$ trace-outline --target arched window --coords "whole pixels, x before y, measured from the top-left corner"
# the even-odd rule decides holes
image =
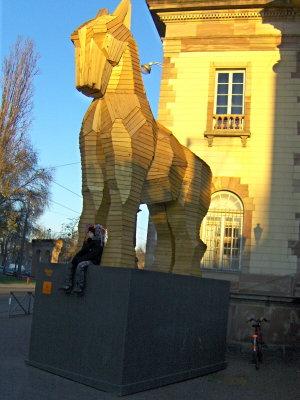
[[[241,200],[237,196],[230,192],[226,191],[220,191],[213,194],[209,210],[203,222],[202,231],[202,239],[207,246],[207,249],[201,262],[201,267],[204,268],[224,270],[239,270],[241,263],[242,237],[243,217],[243,205]]]

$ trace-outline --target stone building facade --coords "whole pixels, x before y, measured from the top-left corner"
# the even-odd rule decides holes
[[[201,236],[208,247],[200,266],[205,277],[228,279],[232,282],[232,291],[294,296],[299,295],[300,253],[299,223],[300,219],[300,0],[211,0],[207,1],[157,0],[146,0],[162,40],[164,56],[158,120],[175,134],[178,139],[208,163],[213,173],[212,199],[209,212],[202,224]]]

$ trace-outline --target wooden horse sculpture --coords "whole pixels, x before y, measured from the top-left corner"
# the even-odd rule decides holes
[[[80,135],[80,145],[82,161],[83,189],[83,209],[78,230],[83,233],[85,224],[99,222],[108,228],[108,240],[102,256],[102,265],[124,267],[134,267],[135,252],[133,242],[135,231],[136,216],[140,203],[146,203],[157,231],[157,245],[153,269],[182,274],[199,274],[199,262],[207,247],[199,238],[200,223],[209,208],[211,173],[209,167],[188,149],[180,144],[171,132],[155,121],[146,96],[142,80],[137,46],[130,31],[130,19],[131,5],[129,0],[122,0],[113,14],[109,15],[106,9],[100,10],[95,19],[88,21],[75,30],[71,37],[75,46],[76,68],[76,86],[79,91],[88,96],[94,98],[84,118]]]

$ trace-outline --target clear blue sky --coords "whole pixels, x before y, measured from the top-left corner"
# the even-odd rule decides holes
[[[50,206],[39,222],[47,229],[58,232],[62,223],[68,222],[68,218],[72,218],[80,215],[82,206],[81,189],[81,171],[78,139],[81,122],[91,100],[76,91],[74,84],[74,48],[69,36],[79,25],[95,16],[100,8],[108,8],[111,13],[118,6],[119,0],[43,0],[1,0],[1,61],[7,53],[19,34],[25,38],[29,37],[35,41],[37,51],[40,55],[39,66],[40,73],[35,82],[34,111],[34,119],[30,132],[32,142],[39,155],[39,162],[42,167],[59,166],[67,164],[71,165],[56,168],[54,179],[50,189],[51,193],[51,201]],[[162,49],[161,42],[147,7],[145,0],[131,0],[132,6],[132,32],[138,44],[141,63],[162,60]],[[155,117],[158,103],[161,72],[159,67],[153,69],[151,75],[144,76],[146,91]],[[142,237],[145,231],[147,213],[139,213],[140,220],[138,230],[138,236]],[[68,191],[59,185],[63,186],[74,193]]]

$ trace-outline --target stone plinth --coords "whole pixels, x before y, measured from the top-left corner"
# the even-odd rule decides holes
[[[226,367],[225,354],[229,288],[229,282],[156,272],[123,268],[90,266],[87,273],[86,294],[82,297],[65,294],[58,290],[62,282],[66,265],[60,264],[43,264],[37,282],[35,304],[33,317],[29,358],[27,362],[31,365],[102,390],[124,395],[203,375]]]

